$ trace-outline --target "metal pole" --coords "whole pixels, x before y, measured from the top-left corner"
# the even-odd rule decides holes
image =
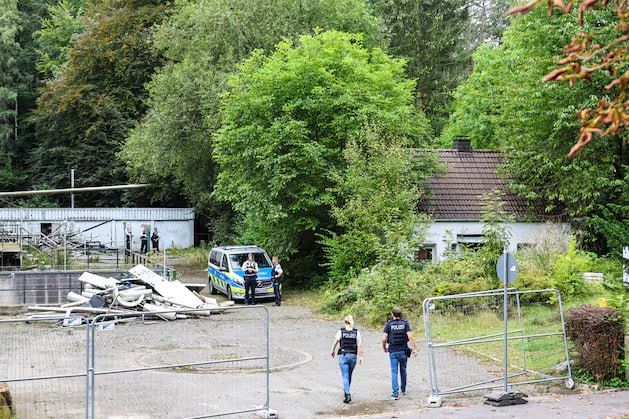
[[[519,293],[515,293],[517,305],[518,315],[519,322],[520,336],[524,336],[523,327],[522,312],[521,308],[520,295]],[[527,372],[526,358],[525,343],[523,338],[521,341],[521,345],[523,365],[524,372]]]
[[[504,315],[504,392],[507,393],[508,391],[508,347],[507,349],[508,341],[508,264],[507,249],[505,245],[504,252],[504,280],[503,284],[504,288],[504,309],[503,307]]]
[[[71,178],[71,189],[74,189],[75,183],[75,179],[74,174],[75,176],[75,169],[71,169],[71,174],[70,172]],[[74,193],[71,193],[71,208],[74,208],[75,206],[74,197]]]
[[[64,271],[68,270],[67,269],[67,221],[68,220],[64,221]]]
[[[166,250],[164,246],[163,251],[163,275],[165,279],[167,279],[167,275],[166,258]]]
[[[270,345],[269,326],[270,318],[268,308],[264,307],[265,312],[266,328],[266,408],[268,413],[270,407]]]
[[[568,378],[572,379],[572,373],[569,354],[567,338],[566,336],[565,321],[563,311],[561,296],[559,290],[554,290],[557,296],[558,306],[562,326],[562,330],[564,346],[567,366]]]

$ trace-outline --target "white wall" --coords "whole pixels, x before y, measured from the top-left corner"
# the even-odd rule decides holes
[[[449,241],[454,244],[458,244],[457,235],[474,236],[482,236],[483,223],[471,221],[435,221],[430,225],[425,242],[426,247],[434,247],[433,254],[433,260],[438,260],[442,259]],[[518,222],[516,223],[507,223],[511,236],[508,248],[509,252],[516,252],[519,244],[531,243],[531,237],[542,231],[546,223],[541,223]],[[569,225],[564,223],[565,227]]]
[[[132,249],[140,251],[140,236],[143,230],[142,225],[150,225],[152,231],[156,226],[161,237],[160,248],[181,248],[192,247],[194,243],[194,220],[170,220],[164,221],[154,220],[135,220],[129,221],[115,220],[84,232],[83,231],[103,222],[101,221],[67,221],[68,233],[82,231],[78,236],[82,240],[99,241],[105,245],[111,247],[124,248],[125,244],[124,228],[125,224],[131,225],[133,234]],[[53,231],[62,226],[60,232],[63,232],[63,222],[41,220],[43,221],[29,221],[24,223],[24,227],[36,237],[39,237],[41,230],[41,223],[51,222]]]

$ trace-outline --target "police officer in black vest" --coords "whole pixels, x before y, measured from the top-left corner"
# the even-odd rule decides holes
[[[272,256],[272,265],[271,278],[272,278],[275,300],[274,306],[281,306],[281,290],[283,279],[283,270],[279,262],[279,258],[276,256]]]
[[[392,379],[392,393],[391,398],[398,401],[400,388],[398,386],[398,368],[401,381],[401,393],[403,396],[406,392],[407,378],[406,368],[408,356],[412,353],[408,347],[409,340],[413,346],[412,354],[417,357],[417,346],[411,331],[410,323],[402,317],[401,309],[397,308],[393,308],[391,313],[393,318],[385,325],[382,338],[382,345],[384,352],[389,354]]]
[[[357,329],[354,329],[354,321],[352,315],[347,315],[344,320],[344,327],[339,330],[336,334],[331,353],[331,356],[334,357],[336,353],[336,348],[339,344],[338,355],[338,362],[342,377],[344,390],[344,403],[351,403],[351,398],[350,389],[353,371],[356,365],[356,360],[361,365],[363,357],[362,341],[360,333]]]

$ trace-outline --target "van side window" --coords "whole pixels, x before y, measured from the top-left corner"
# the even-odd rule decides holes
[[[228,269],[228,262],[227,255],[223,254],[222,260],[221,263],[221,268],[225,268]]]
[[[218,260],[217,256],[218,252],[214,250],[215,251],[211,251],[210,256],[210,263],[214,264],[214,265],[218,266],[219,263]]]

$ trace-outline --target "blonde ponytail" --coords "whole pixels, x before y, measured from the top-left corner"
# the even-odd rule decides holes
[[[354,320],[352,316],[353,315],[347,315],[346,317],[345,315],[344,322],[347,324],[353,329],[354,327]]]

